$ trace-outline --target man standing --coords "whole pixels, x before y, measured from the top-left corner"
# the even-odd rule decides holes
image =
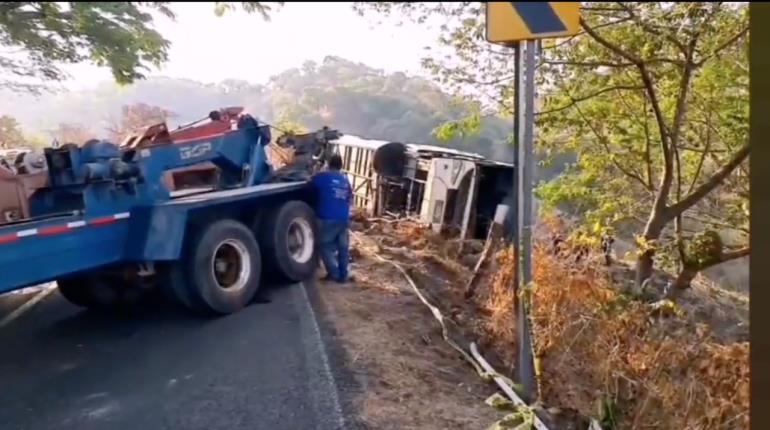
[[[316,191],[316,211],[320,225],[320,247],[321,257],[327,272],[326,279],[345,284],[348,280],[349,242],[349,231],[350,205],[352,198],[352,187],[346,176],[341,172],[342,160],[339,155],[335,154],[330,157],[328,164],[329,170],[317,174],[312,178],[312,183]]]

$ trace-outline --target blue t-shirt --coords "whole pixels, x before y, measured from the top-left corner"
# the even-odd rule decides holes
[[[352,188],[346,176],[342,173],[338,171],[326,171],[317,174],[312,178],[312,183],[316,191],[317,200],[316,207],[317,216],[323,220],[327,220],[348,221],[350,214],[350,203],[352,199]]]

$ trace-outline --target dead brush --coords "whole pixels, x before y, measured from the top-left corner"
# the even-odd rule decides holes
[[[535,286],[531,294],[534,347],[541,371],[542,402],[550,407],[575,408],[582,414],[600,419],[604,429],[747,429],[749,397],[748,343],[719,344],[706,326],[697,325],[676,309],[667,316],[658,316],[654,307],[624,294],[613,283],[605,268],[588,258],[575,262],[573,247],[567,242],[561,253],[554,253],[548,243],[537,243],[534,252]],[[478,295],[483,341],[494,349],[496,354],[511,364],[515,362],[516,344],[514,297],[511,291],[514,257],[512,249],[502,249],[495,257],[495,271],[488,279],[487,286]]]
[[[613,283],[605,268],[587,258],[577,262],[568,253],[555,255],[547,243],[537,243],[534,252],[534,287],[531,294],[534,350],[541,369],[540,384],[543,403],[549,407],[574,408],[583,415],[599,418],[605,429],[748,429],[749,383],[748,342],[720,344],[706,326],[695,324],[686,313],[675,312],[658,316],[654,307],[623,293]],[[504,248],[495,254],[490,273],[484,277],[470,307],[477,310],[465,321],[481,339],[481,344],[510,366],[515,363],[516,349],[515,298],[511,290],[515,257],[513,248]],[[416,224],[398,223],[389,233],[407,241],[414,257],[423,252],[442,254],[431,231]],[[447,301],[447,296],[436,297]]]
[[[537,285],[533,292],[533,316],[536,353],[540,358],[543,369],[542,379],[543,401],[550,406],[574,407],[584,414],[598,416],[597,401],[610,402],[615,406],[617,415],[613,417],[602,416],[605,425],[614,428],[662,428],[697,429],[748,428],[748,344],[720,345],[714,342],[707,329],[695,326],[681,316],[658,319],[652,318],[650,305],[632,300],[618,292],[598,270],[579,270],[580,276],[575,276],[568,264],[539,248],[536,252],[535,280]]]
[[[485,317],[482,324],[483,332],[483,342],[494,346],[500,356],[511,366],[515,363],[516,351],[516,326],[515,315],[513,311],[515,304],[515,296],[511,288],[513,281],[514,273],[515,251],[513,247],[507,247],[496,254],[495,261],[497,268],[489,282],[489,288],[485,295],[479,297]]]

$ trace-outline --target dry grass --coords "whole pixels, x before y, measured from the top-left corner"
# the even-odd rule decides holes
[[[515,296],[511,288],[514,274],[513,265],[515,253],[512,247],[501,251],[494,257],[497,268],[489,282],[488,291],[482,302],[482,308],[487,317],[483,319],[483,329],[481,333],[484,343],[494,345],[509,367],[514,363],[516,352],[516,326],[515,315],[512,311],[515,305]]]
[[[714,340],[708,327],[691,323],[685,315],[677,314],[675,307],[654,308],[650,305],[632,300],[622,295],[610,285],[606,276],[589,268],[577,273],[540,248],[536,255],[538,263],[535,278],[537,285],[533,292],[533,317],[536,343],[535,348],[543,369],[542,385],[544,401],[549,405],[574,407],[585,414],[597,414],[596,403],[604,398],[615,412],[615,428],[663,428],[696,429],[748,428],[749,382],[748,360],[749,344],[744,342],[721,345]]]
[[[585,416],[604,417],[605,428],[628,429],[748,429],[749,383],[748,342],[740,341],[740,336],[714,336],[714,329],[730,333],[721,326],[741,321],[727,302],[711,300],[707,294],[694,293],[681,307],[643,303],[621,293],[607,270],[590,258],[575,264],[574,259],[555,256],[539,245],[535,251],[535,287],[532,292],[534,346],[541,370],[542,401],[549,407],[574,408]],[[469,272],[440,238],[412,223],[368,226],[370,236],[380,244],[392,244],[410,248],[399,252],[401,260],[433,267],[442,266],[441,276],[449,279],[449,286],[441,281],[442,290],[432,289],[433,296],[457,323],[470,330],[484,348],[510,367],[515,357],[515,335],[514,298],[511,289],[513,250],[505,249],[495,256],[493,274],[482,280],[472,303],[465,301],[460,293]],[[721,312],[720,318],[703,318],[703,308],[710,315]],[[552,222],[547,228],[559,229],[564,227]]]

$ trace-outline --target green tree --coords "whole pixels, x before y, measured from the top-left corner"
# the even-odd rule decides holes
[[[15,118],[9,115],[2,115],[0,118],[0,148],[7,149],[25,145],[24,136],[19,123]]]
[[[666,3],[592,2],[583,4],[580,35],[544,45],[537,76],[541,99],[538,117],[538,148],[547,156],[573,151],[577,160],[556,179],[540,187],[538,194],[547,208],[566,203],[581,216],[584,226],[597,234],[608,227],[634,230],[638,239],[637,285],[650,276],[656,256],[660,262],[676,261],[680,276],[676,284],[684,288],[698,272],[721,262],[747,255],[748,211],[748,7],[744,4],[717,2]],[[513,64],[511,50],[486,43],[484,36],[484,10],[481,2],[397,3],[356,3],[359,11],[374,10],[380,13],[401,13],[424,23],[441,16],[440,54],[428,56],[423,62],[434,78],[460,95],[478,101],[488,109],[510,114]],[[462,131],[462,123],[448,131]]]
[[[20,78],[32,78],[36,81],[59,81],[67,77],[60,65],[64,63],[78,63],[89,60],[100,66],[109,67],[117,83],[126,84],[143,78],[150,66],[159,66],[167,60],[169,43],[153,26],[153,11],[174,19],[170,2],[0,2],[0,43],[17,52],[0,56],[0,70]],[[3,87],[19,90],[38,91],[42,85],[31,83],[28,79],[0,81]],[[257,2],[242,2],[242,8],[248,13],[256,12],[267,18],[271,9],[269,5]],[[218,2],[213,11],[219,15],[225,10],[235,8],[230,2]]]
[[[554,203],[573,192],[585,196],[586,221],[602,226],[627,222],[642,228],[638,234],[637,285],[651,275],[655,256],[676,261],[680,274],[676,286],[685,288],[698,272],[719,263],[748,255],[748,213],[746,209],[748,181],[748,7],[725,3],[593,3],[580,22],[585,35],[546,49],[539,75],[545,88],[554,88],[544,98],[540,121],[543,131],[542,146],[552,150],[566,129],[572,136],[566,146],[580,154],[577,166],[540,195]],[[730,236],[739,243],[724,244],[721,236]],[[737,245],[737,249],[726,249],[724,245]]]

